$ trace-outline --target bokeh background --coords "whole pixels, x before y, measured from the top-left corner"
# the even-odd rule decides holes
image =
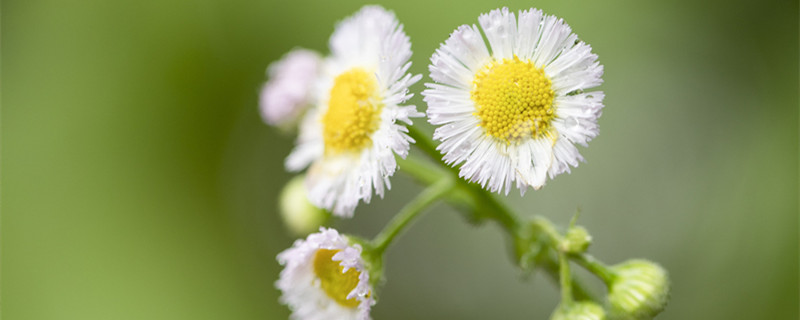
[[[327,53],[326,44],[336,22],[364,5],[359,1],[147,0],[4,0],[2,6],[2,315],[4,319],[286,319],[290,311],[278,303],[274,284],[280,270],[274,256],[294,241],[275,213],[278,191],[290,178],[281,163],[292,147],[293,138],[263,124],[257,112],[257,96],[267,65],[297,45]],[[605,66],[606,107],[600,120],[601,135],[581,151],[588,161],[568,175],[559,176],[542,190],[507,199],[523,215],[542,214],[564,226],[579,206],[582,210],[581,223],[589,228],[596,240],[590,252],[611,264],[638,256],[660,262],[672,273],[672,301],[658,319],[798,319],[798,1],[508,1],[504,2],[400,0],[380,3],[396,13],[413,42],[413,73],[426,73],[427,62],[434,49],[460,24],[477,23],[477,15],[504,4],[516,11],[534,6],[565,19],[582,39],[591,44]],[[510,262],[504,236],[495,224],[473,226],[442,204],[417,221],[388,251],[388,281],[372,314],[375,319],[546,319],[557,303],[558,290],[542,275],[525,278]],[[355,219],[333,223],[342,230],[366,237],[374,236],[400,207],[421,189],[399,173],[387,198],[359,208]],[[597,291],[603,287],[584,272],[579,275]],[[424,110],[420,97],[412,100]]]

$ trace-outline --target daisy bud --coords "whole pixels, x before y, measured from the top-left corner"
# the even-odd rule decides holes
[[[330,214],[310,203],[303,181],[305,177],[304,175],[298,175],[287,183],[280,195],[279,204],[279,211],[282,219],[287,228],[295,235],[306,235],[316,230],[328,220]]]
[[[609,314],[611,319],[629,319],[633,320],[646,319],[651,319],[665,309],[669,293],[669,282],[667,273],[661,266],[646,260],[631,260],[612,267],[615,277],[609,287],[608,302]]]
[[[606,319],[606,314],[602,307],[593,302],[587,301],[580,301],[564,306],[559,307],[551,316],[550,320],[602,320]]]
[[[567,253],[573,253],[573,254],[585,252],[591,243],[591,237],[588,232],[584,227],[578,226],[573,227],[569,228],[563,241],[561,247],[562,250]]]

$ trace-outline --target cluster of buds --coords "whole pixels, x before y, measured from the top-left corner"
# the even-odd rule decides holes
[[[572,257],[605,282],[608,289],[605,307],[591,301],[573,301],[570,292],[563,298],[561,304],[551,316],[551,320],[642,320],[651,319],[663,311],[668,301],[670,286],[667,271],[652,261],[640,259],[629,260],[613,266],[606,266],[585,253],[591,241],[591,237],[586,229],[575,225],[571,225],[564,237],[554,233],[549,226],[545,226],[556,240],[557,249],[561,254],[562,274],[562,290],[569,292],[570,278],[568,263],[567,257]]]

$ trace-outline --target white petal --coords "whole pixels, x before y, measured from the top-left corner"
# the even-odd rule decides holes
[[[483,14],[479,16],[479,22],[490,44],[492,51],[492,56],[496,59],[513,58],[516,41],[517,32],[516,27],[516,19],[513,13],[509,12],[508,8],[491,10],[488,14]]]

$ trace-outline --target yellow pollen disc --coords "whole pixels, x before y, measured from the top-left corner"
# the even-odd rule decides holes
[[[360,272],[351,267],[347,272],[342,272],[344,268],[340,265],[340,261],[335,261],[331,259],[340,250],[318,249],[314,256],[314,272],[320,280],[320,285],[324,292],[342,306],[354,308],[358,306],[359,301],[354,298],[347,299],[347,295],[356,287],[359,281]]]
[[[473,113],[482,121],[478,124],[485,129],[486,133],[509,144],[518,143],[528,137],[537,138],[548,134],[554,115],[553,103],[554,93],[551,87],[551,81],[545,74],[543,68],[537,68],[531,61],[522,61],[515,55],[514,58],[492,62],[476,74],[470,95],[476,106],[477,112]]]
[[[328,109],[322,120],[325,149],[326,154],[335,154],[347,151],[357,152],[371,144],[371,134],[378,129],[380,122],[380,116],[383,105],[377,91],[377,84],[374,76],[359,68],[354,68],[338,75],[335,79],[330,94]]]

